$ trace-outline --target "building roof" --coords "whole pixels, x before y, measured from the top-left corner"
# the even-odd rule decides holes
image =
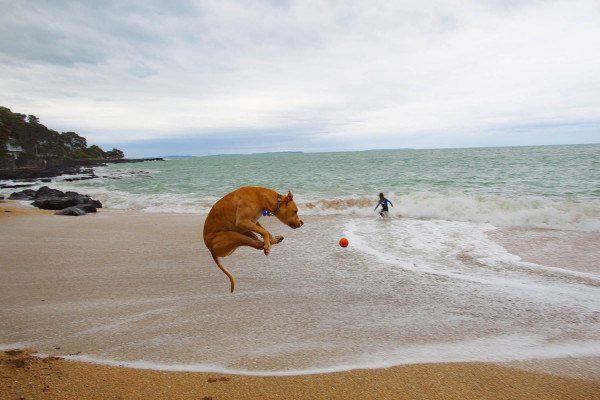
[[[7,151],[12,152],[22,152],[23,150],[21,146],[13,146],[12,144],[8,143],[7,144]]]

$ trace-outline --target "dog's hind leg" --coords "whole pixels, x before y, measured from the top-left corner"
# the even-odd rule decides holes
[[[207,246],[212,253],[219,257],[225,257],[231,254],[240,246],[246,246],[255,248],[259,250],[263,250],[263,242],[259,240],[256,236],[251,237],[250,235],[236,232],[232,232],[221,232],[211,235],[209,242],[211,242]]]

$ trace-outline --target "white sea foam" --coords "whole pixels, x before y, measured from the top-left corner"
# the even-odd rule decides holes
[[[413,273],[434,275],[470,284],[484,285],[540,300],[540,296],[549,304],[565,298],[580,301],[581,305],[596,310],[595,299],[598,294],[595,286],[600,286],[600,276],[566,269],[556,268],[521,262],[519,257],[510,253],[505,249],[487,237],[486,232],[495,228],[488,224],[454,221],[428,220],[403,220],[399,219],[384,221],[356,218],[346,224],[344,231],[356,251],[375,258],[378,262],[373,264],[379,269],[386,268],[401,269]],[[573,279],[591,285],[589,286],[572,285],[564,282]],[[565,281],[548,279],[546,275],[563,276]],[[382,237],[382,231],[386,236],[380,241],[374,241],[373,238]]]
[[[600,202],[577,202],[559,201],[541,198],[507,198],[492,196],[476,196],[455,192],[444,194],[428,192],[415,192],[403,195],[392,194],[388,197],[394,205],[390,209],[390,215],[405,217],[488,223],[498,226],[508,226],[590,231],[600,231]],[[370,196],[361,196],[337,199],[322,199],[306,202],[298,199],[301,212],[310,215],[374,215],[374,206],[377,200]]]
[[[600,202],[584,202],[562,201],[544,198],[508,198],[496,196],[469,195],[457,192],[444,193],[422,192],[414,192],[406,194],[398,195],[391,193],[388,197],[394,205],[390,209],[390,216],[397,217],[487,223],[497,226],[505,226],[570,230],[600,232]],[[206,214],[219,197],[215,195],[208,196],[195,193],[157,192],[145,192],[139,193],[108,187],[101,181],[82,187],[81,182],[56,181],[51,184],[39,182],[30,188],[35,189],[45,185],[65,191],[79,191],[101,201],[105,208],[121,210],[135,210],[144,212],[173,213],[193,213]],[[374,210],[377,199],[372,196],[356,196],[333,198],[321,198],[311,199],[300,192],[294,196],[302,215],[332,215],[365,216],[377,215]],[[7,197],[13,190],[5,190],[3,194]]]
[[[495,226],[505,226],[573,230],[600,232],[600,203],[582,203],[536,198],[520,198],[516,199],[467,195],[460,193],[443,194],[427,192],[417,192],[399,196],[392,194],[389,197],[394,206],[390,208],[390,216],[395,217],[434,219],[483,223],[489,223]],[[196,213],[206,214],[219,197],[196,197],[192,194],[159,193],[142,196],[129,193],[99,189],[91,192],[109,208],[138,210],[148,212]],[[300,193],[295,198],[302,215],[330,215],[369,216],[376,215],[374,208],[376,201],[372,196],[357,196],[342,198],[306,201]]]
[[[168,363],[145,361],[123,361],[86,355],[73,355],[62,357],[68,360],[139,369],[179,372],[204,372],[256,376],[291,376],[317,374],[347,371],[357,369],[377,369],[410,364],[455,362],[505,362],[521,360],[575,357],[591,357],[600,356],[600,341],[578,341],[544,344],[542,336],[505,335],[458,342],[407,346],[397,349],[390,349],[366,356],[355,363],[334,365],[329,367],[285,370],[250,370],[224,367],[223,365],[212,363]]]

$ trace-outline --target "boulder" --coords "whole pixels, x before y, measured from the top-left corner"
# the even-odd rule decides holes
[[[96,208],[102,208],[102,204],[100,201],[92,199],[87,195],[83,195],[76,192],[66,192],[65,196],[72,198],[77,199],[79,205],[80,204],[90,205]]]
[[[29,189],[18,192],[14,192],[9,196],[9,200],[33,200],[35,197],[36,191]]]
[[[33,203],[33,205],[41,209],[52,210],[61,210],[70,207],[78,205],[79,203],[77,199],[70,197],[63,196],[61,197],[53,197],[36,199]]]
[[[85,211],[80,208],[76,206],[73,207],[69,207],[56,212],[55,215],[80,216],[86,214],[86,211]]]
[[[22,193],[29,196],[33,198],[37,195],[37,191],[31,189],[27,189],[20,192]]]
[[[90,204],[79,204],[74,207],[84,211],[86,213],[96,213],[98,208]]]
[[[64,197],[65,193],[61,191],[56,189],[52,189],[46,186],[42,186],[36,193],[35,198],[37,199],[47,197]]]
[[[59,215],[83,215],[89,212],[96,212],[98,208],[102,208],[102,203],[86,195],[75,192],[64,192],[44,186],[36,191],[28,189],[21,192],[15,192],[10,195],[10,200],[32,200],[34,206],[42,209],[53,210],[62,210],[66,213],[56,213]],[[77,210],[70,210],[73,208],[77,208]],[[65,211],[67,209],[70,211]]]

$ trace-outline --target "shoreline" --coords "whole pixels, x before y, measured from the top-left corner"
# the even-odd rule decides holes
[[[346,399],[500,399],[600,399],[600,382],[556,376],[486,363],[453,363],[405,365],[380,369],[366,369],[324,374],[291,376],[249,376],[214,373],[192,372],[170,372],[151,370],[141,370],[70,361],[51,356],[40,357],[30,350],[7,350],[0,353],[0,392],[10,398],[63,399],[103,399],[107,398],[168,399],[194,398],[201,399]]]
[[[6,188],[15,188],[24,187],[23,183],[34,181],[38,179],[48,179],[64,175],[71,175],[83,173],[93,176],[85,179],[91,179],[95,176],[93,172],[93,168],[104,166],[111,164],[134,163],[139,163],[151,161],[164,161],[164,158],[141,158],[139,159],[117,159],[95,160],[65,160],[57,162],[53,162],[49,165],[45,167],[24,167],[0,169],[0,181],[12,181],[12,184],[3,185]]]
[[[162,370],[136,369],[62,358],[81,349],[64,347],[43,357],[23,350],[12,352],[5,346],[0,352],[0,393],[12,396],[7,398],[103,398],[120,396],[124,398],[209,398],[217,399],[256,398],[320,398],[335,399],[395,398],[426,399],[460,398],[469,399],[483,398],[554,399],[589,399],[600,398],[600,357],[588,357],[518,361],[497,363],[468,362],[425,364],[406,364],[388,368],[370,369],[355,369],[347,371],[289,376],[271,376],[239,375],[216,372],[171,372]],[[75,218],[54,216],[43,217],[52,213],[15,202],[0,202],[0,230],[8,231],[14,223],[32,224],[36,220],[40,222],[38,228],[44,230],[82,228],[102,220],[104,229],[109,226],[110,216],[130,215],[149,218],[134,218],[150,226],[158,220],[183,222],[189,216],[162,214],[138,213],[129,211],[103,210],[97,214]],[[201,233],[184,233],[184,241],[201,240]],[[141,228],[131,227],[124,234],[139,232]],[[108,245],[119,242],[119,236],[110,238]],[[518,255],[525,261],[529,255],[522,253]],[[40,299],[23,299],[33,304]],[[58,243],[60,239],[51,239],[47,243]]]

